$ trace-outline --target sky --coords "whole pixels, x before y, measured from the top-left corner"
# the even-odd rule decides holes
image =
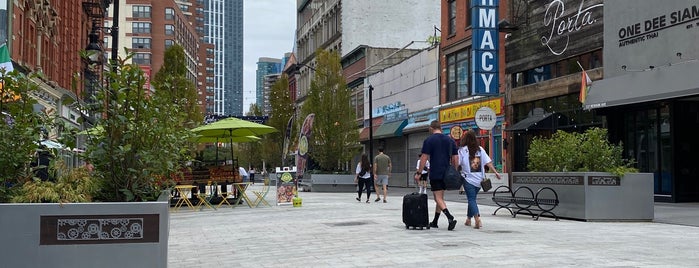
[[[260,57],[281,58],[288,52],[292,52],[295,38],[294,38],[296,27],[296,0],[245,0],[244,5],[244,59],[243,76],[244,104],[243,109],[246,114],[250,105],[255,102],[256,76],[257,62]]]

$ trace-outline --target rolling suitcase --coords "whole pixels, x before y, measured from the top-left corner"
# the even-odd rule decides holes
[[[403,209],[402,213],[403,219],[406,229],[409,229],[410,227],[422,229],[425,227],[430,230],[429,219],[427,203],[428,198],[426,194],[412,193],[404,196],[403,201]]]

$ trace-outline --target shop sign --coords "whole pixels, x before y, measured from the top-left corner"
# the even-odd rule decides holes
[[[604,4],[597,4],[584,7],[585,1],[581,0],[579,7],[571,13],[566,10],[565,2],[561,0],[553,0],[546,7],[543,24],[546,30],[545,35],[541,37],[541,43],[549,49],[551,53],[558,56],[562,54],[567,50],[571,40],[570,35],[576,32],[583,30],[586,26],[590,26],[598,21],[593,15],[593,10],[597,8],[602,8]]]
[[[474,103],[467,104],[455,107],[445,109],[441,110],[439,114],[439,118],[440,122],[444,123],[458,121],[462,121],[471,120],[475,118],[477,110],[483,107],[488,107],[492,109],[497,116],[503,113],[503,98],[496,98],[485,101]]]
[[[476,125],[481,129],[486,130],[490,130],[495,126],[497,119],[497,117],[495,113],[492,108],[486,107],[481,107],[476,111],[475,118]]]
[[[494,96],[499,95],[499,82],[498,53],[499,43],[498,20],[498,0],[476,0],[471,2],[472,15],[471,15],[473,28],[472,43],[472,82],[471,95]]]
[[[452,139],[456,140],[460,140],[461,137],[463,133],[463,129],[458,125],[454,125],[456,126],[451,127],[450,132],[449,134]]]
[[[373,116],[376,117],[384,115],[399,110],[403,106],[400,101],[397,101],[397,102],[381,106],[374,108]]]
[[[696,26],[691,23],[699,18],[699,8],[697,5],[693,5],[656,16],[651,18],[647,18],[641,21],[640,20],[628,25],[624,25],[618,29],[617,34],[619,47],[623,47],[640,43],[650,39],[656,38],[667,29],[681,25],[688,30]],[[699,22],[695,25],[699,28]],[[689,24],[684,24],[689,22]]]

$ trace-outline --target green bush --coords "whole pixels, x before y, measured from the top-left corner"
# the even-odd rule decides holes
[[[565,132],[559,130],[550,138],[535,137],[532,142],[528,154],[528,170],[535,172],[609,172],[621,177],[625,173],[638,171],[632,167],[633,161],[628,161],[622,157],[623,148],[621,143],[617,145],[610,143],[607,139],[607,130],[600,128],[592,128],[582,133]]]
[[[64,203],[91,202],[94,194],[98,192],[99,188],[98,181],[94,179],[86,167],[75,168],[73,169],[67,167],[64,161],[59,159],[54,162],[50,168],[57,174],[57,178],[55,182],[47,181],[42,181],[36,178],[23,184],[15,193],[10,202],[23,203]]]

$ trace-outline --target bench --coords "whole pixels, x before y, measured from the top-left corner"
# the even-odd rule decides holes
[[[512,217],[516,217],[517,214],[526,214],[531,215],[534,220],[538,220],[541,215],[548,215],[552,217],[557,221],[560,219],[551,211],[558,206],[559,202],[557,193],[551,187],[544,187],[540,189],[534,194],[531,188],[524,186],[520,186],[513,193],[508,186],[498,186],[493,193],[492,200],[498,207],[493,213],[494,216],[501,209],[506,209],[511,213]],[[539,212],[538,214],[534,212]]]
[[[315,192],[357,192],[357,185],[354,181],[355,175],[334,175],[316,174],[312,174],[310,180],[310,191]]]

